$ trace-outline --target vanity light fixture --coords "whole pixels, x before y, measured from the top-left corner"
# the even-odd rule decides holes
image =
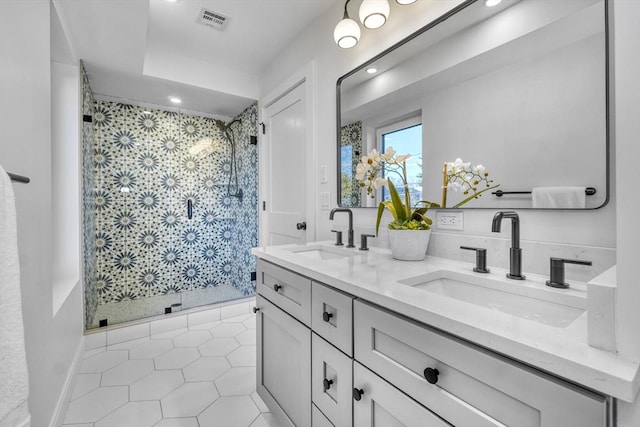
[[[344,8],[344,13],[343,18],[336,26],[334,30],[334,39],[338,46],[345,49],[353,47],[357,44],[360,38],[361,32],[360,28],[356,21],[350,18],[347,10],[347,6],[351,0],[346,0]]]
[[[414,3],[418,0],[395,0],[397,4],[402,5],[409,5]]]
[[[389,4],[387,0],[364,0],[360,6],[359,13],[360,20],[365,27],[369,29],[375,29],[379,28],[385,24],[388,18],[390,9]]]
[[[493,7],[499,4],[503,0],[485,0],[484,5],[487,7]]]
[[[168,98],[170,102],[174,103],[175,104],[179,104],[181,103],[181,99],[177,97],[173,96],[169,96]]]

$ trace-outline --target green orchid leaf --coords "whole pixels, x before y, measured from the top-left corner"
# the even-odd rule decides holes
[[[396,213],[395,217],[397,220],[406,221],[409,216],[409,208],[405,206],[402,202],[400,197],[393,183],[389,179],[388,185],[392,203]]]

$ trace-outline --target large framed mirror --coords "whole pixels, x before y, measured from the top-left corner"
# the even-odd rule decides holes
[[[362,156],[374,149],[381,151],[391,145],[397,152],[411,154],[409,179],[413,200],[428,200],[442,205],[444,176],[443,166],[457,159],[484,167],[495,187],[465,204],[463,208],[488,208],[595,209],[606,205],[609,196],[608,61],[607,0],[504,0],[496,7],[486,7],[484,0],[465,1],[450,12],[339,79],[337,83],[338,205],[345,207],[375,207],[386,197],[384,188],[368,196],[356,178],[356,167]],[[454,207],[468,196],[449,187],[446,207]]]

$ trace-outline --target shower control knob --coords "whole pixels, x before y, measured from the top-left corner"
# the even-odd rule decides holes
[[[278,284],[274,284],[273,287],[274,291],[277,292],[282,288],[282,286]]]
[[[306,222],[300,222],[302,223],[297,223],[296,226],[297,230],[306,230],[307,226]]]
[[[431,384],[436,384],[438,380],[438,377],[439,373],[438,369],[434,369],[429,367],[424,370],[424,376],[427,381]]]

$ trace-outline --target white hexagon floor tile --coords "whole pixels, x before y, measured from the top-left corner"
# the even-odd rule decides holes
[[[216,400],[219,396],[217,390],[212,382],[199,382],[195,383],[186,383],[163,398],[161,402],[163,417],[168,418],[194,417],[198,415]]]
[[[248,329],[236,335],[235,338],[241,345],[256,345],[256,330],[254,329]]]
[[[162,419],[162,412],[158,401],[147,401],[143,402],[131,402],[119,408],[102,419],[95,423],[95,427],[152,427]]]
[[[243,321],[243,325],[249,329],[256,329],[256,318],[255,316],[251,316],[251,317]]]
[[[260,414],[260,413],[249,396],[230,396],[219,398],[201,414],[197,417],[201,426],[214,427],[248,427]]]
[[[125,404],[129,401],[129,391],[127,386],[120,387],[101,387],[71,402],[67,411],[64,421],[65,424],[74,424],[95,422],[116,409]]]
[[[72,401],[100,387],[101,378],[101,374],[97,373],[98,374],[79,374],[76,378],[76,380],[71,398]]]
[[[213,337],[208,330],[203,330],[199,331],[190,331],[180,335],[173,340],[175,347],[196,347],[201,344],[211,339]]]
[[[227,359],[228,359],[232,366],[237,367],[256,366],[256,345],[243,345],[227,355]]]
[[[232,368],[217,379],[215,383],[219,391],[222,396],[235,396],[246,395],[248,396],[255,391],[256,368],[252,367],[239,367],[235,368]]]
[[[130,400],[132,401],[161,399],[184,383],[182,372],[179,370],[169,370],[165,371],[155,371],[134,383],[130,387]]]
[[[202,356],[224,356],[228,354],[235,349],[239,347],[239,343],[232,337],[225,338],[215,338],[204,343],[198,346],[198,348]]]
[[[211,329],[211,333],[215,338],[226,337],[233,337],[247,329],[245,327],[242,323],[227,323],[223,322],[223,323]]]
[[[156,340],[150,340],[130,350],[130,359],[152,359],[160,355],[173,348],[173,343],[171,339],[160,339]]]
[[[140,379],[150,373],[154,371],[154,364],[153,360],[129,360],[113,368],[104,372],[102,376],[101,386],[129,385]]]
[[[187,382],[208,381],[213,381],[232,367],[225,357],[201,357],[189,365],[182,369],[184,377]]]
[[[198,423],[197,418],[194,417],[190,418],[186,418],[164,419],[153,426],[155,427],[199,427]]]
[[[82,361],[80,366],[79,373],[100,373],[112,368],[128,360],[128,350],[118,350],[114,351],[107,351],[99,353]]]
[[[244,314],[242,315],[225,318],[222,319],[222,322],[229,323],[241,323],[248,319],[252,317],[252,315],[250,314]]]
[[[172,369],[180,369],[191,363],[200,357],[200,354],[197,348],[191,347],[187,347],[185,348],[175,348],[168,351],[155,358],[155,366],[157,370]]]

